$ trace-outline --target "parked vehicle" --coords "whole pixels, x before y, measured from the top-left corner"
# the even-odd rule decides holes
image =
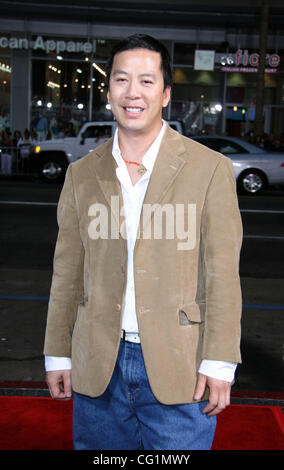
[[[232,160],[236,179],[239,192],[250,194],[256,194],[269,185],[284,184],[284,153],[272,152],[268,152],[239,138],[216,136],[211,136],[206,135],[202,136],[194,136],[193,139],[206,146],[227,156]]]
[[[61,139],[46,140],[38,143],[33,149],[32,158],[32,166],[40,175],[45,181],[52,182],[59,182],[63,180],[68,164],[81,158],[89,153],[106,140],[113,136],[117,125],[116,121],[104,121],[102,122],[89,122],[84,124],[76,137],[65,137]],[[177,121],[169,121],[170,126],[181,133],[183,131],[181,123]]]

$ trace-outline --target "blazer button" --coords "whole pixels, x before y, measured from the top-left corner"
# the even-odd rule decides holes
[[[116,311],[120,312],[121,310],[121,306],[122,305],[118,304],[116,306]]]

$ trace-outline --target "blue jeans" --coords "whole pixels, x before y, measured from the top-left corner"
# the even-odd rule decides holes
[[[216,417],[209,417],[201,412],[208,402],[198,402],[193,404],[171,405],[164,405],[157,401],[150,388],[145,368],[140,344],[121,341],[117,361],[112,378],[105,392],[97,398],[93,398],[76,393],[73,394],[73,439],[74,449],[97,450],[210,450],[213,441],[216,424]]]

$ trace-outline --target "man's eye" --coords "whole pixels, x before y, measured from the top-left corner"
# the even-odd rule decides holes
[[[143,83],[147,85],[149,85],[153,83],[151,80],[143,80]]]
[[[123,82],[127,80],[124,78],[117,78],[116,81],[119,82]]]

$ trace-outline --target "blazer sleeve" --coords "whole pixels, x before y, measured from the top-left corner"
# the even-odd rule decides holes
[[[62,191],[59,200],[57,212],[57,217],[59,229],[54,255],[53,272],[48,309],[44,348],[44,354],[50,356],[56,356],[71,357],[71,341],[73,329],[77,315],[78,304],[83,301],[84,294],[83,281],[84,257],[84,247],[80,235],[78,215],[72,177],[72,164],[68,166]]]
[[[239,262],[243,231],[236,190],[236,184],[232,162],[228,157],[220,155],[220,160],[216,167],[207,190],[202,216],[201,227],[201,249],[204,274],[206,298],[205,325],[203,340],[203,359],[233,362],[241,362],[240,346],[242,299],[239,272]]]

